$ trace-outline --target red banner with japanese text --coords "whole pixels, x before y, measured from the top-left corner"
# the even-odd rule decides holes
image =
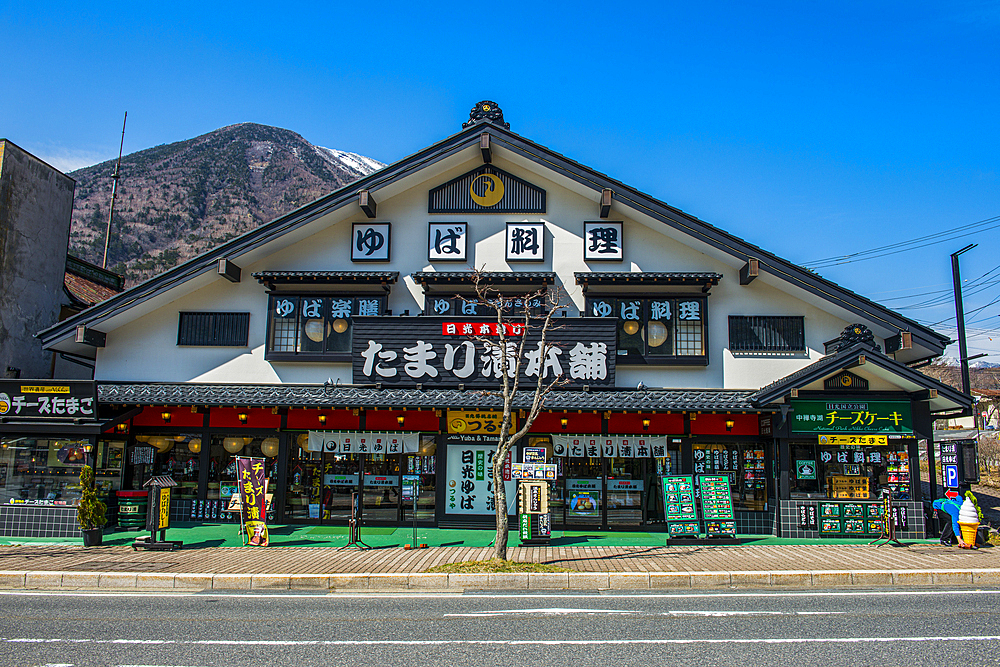
[[[245,527],[249,540],[249,544],[257,546],[267,546],[269,542],[268,532],[266,522],[266,491],[265,458],[253,458],[237,457],[236,462],[243,516]]]

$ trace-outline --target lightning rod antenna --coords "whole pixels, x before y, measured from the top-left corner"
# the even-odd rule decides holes
[[[119,176],[123,147],[125,131],[125,125],[127,121],[127,110],[124,116],[122,134],[119,154],[114,173],[112,177],[113,183],[109,216],[106,235],[102,265],[102,268],[107,268],[108,249],[116,199]]]

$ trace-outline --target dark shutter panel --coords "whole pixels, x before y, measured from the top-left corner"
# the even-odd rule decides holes
[[[215,313],[207,312],[181,312],[179,317],[178,340],[177,345],[202,346],[221,346],[244,347],[248,346],[249,323],[250,313],[229,312]]]
[[[804,329],[804,317],[798,316],[729,316],[729,344],[731,352],[805,352]]]

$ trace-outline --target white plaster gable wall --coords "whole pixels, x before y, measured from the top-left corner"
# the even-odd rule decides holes
[[[350,364],[270,362],[263,360],[267,317],[266,289],[250,276],[253,272],[286,270],[399,271],[400,279],[390,293],[388,306],[396,316],[408,309],[413,316],[424,308],[421,290],[409,276],[417,270],[458,271],[476,267],[491,271],[553,271],[571,306],[570,315],[577,315],[585,300],[573,274],[578,271],[655,271],[716,272],[725,276],[708,299],[710,365],[706,367],[618,367],[618,386],[633,387],[640,381],[650,387],[719,388],[759,388],[821,357],[823,342],[837,336],[848,323],[760,278],[749,286],[739,286],[737,261],[723,262],[714,250],[711,256],[696,248],[699,244],[680,232],[643,216],[623,216],[617,207],[608,219],[624,222],[625,262],[583,262],[583,222],[599,220],[596,197],[584,196],[518,165],[496,158],[495,165],[547,191],[546,215],[432,215],[427,213],[428,190],[481,165],[472,159],[427,179],[383,201],[376,195],[379,217],[372,222],[392,222],[390,262],[354,263],[350,260],[353,222],[369,222],[359,209],[304,238],[242,267],[243,282],[234,285],[220,278],[149,313],[131,323],[108,332],[108,345],[99,352],[96,379],[128,381],[290,383],[352,382]],[[790,357],[734,357],[728,350],[728,315],[805,315],[808,354]],[[178,311],[250,311],[250,344],[246,349],[176,346]],[[545,263],[507,263],[503,256],[507,221],[545,221]],[[469,259],[465,262],[427,262],[428,223],[460,221],[469,223]]]

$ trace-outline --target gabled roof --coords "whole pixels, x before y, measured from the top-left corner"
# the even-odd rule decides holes
[[[742,262],[754,257],[758,260],[760,275],[769,274],[893,332],[905,330],[912,333],[914,344],[928,349],[937,357],[952,340],[916,322],[669,205],[487,120],[482,120],[429,147],[350,184],[169,270],[39,333],[43,346],[48,348],[72,336],[78,325],[97,326],[104,320],[158,294],[215,269],[219,259],[238,257],[344,206],[356,205],[360,191],[367,191],[377,197],[379,191],[465,149],[479,150],[480,134],[489,133],[493,148],[509,151],[518,158],[533,162],[596,193],[596,202],[604,189],[612,189],[615,202],[665,224]]]
[[[786,400],[794,389],[799,389],[848,369],[858,372],[864,371],[901,385],[907,393],[926,392],[933,413],[964,411],[971,410],[972,397],[954,389],[948,385],[912,369],[864,343],[857,343],[819,360],[754,392],[751,398],[753,405],[761,406]]]

